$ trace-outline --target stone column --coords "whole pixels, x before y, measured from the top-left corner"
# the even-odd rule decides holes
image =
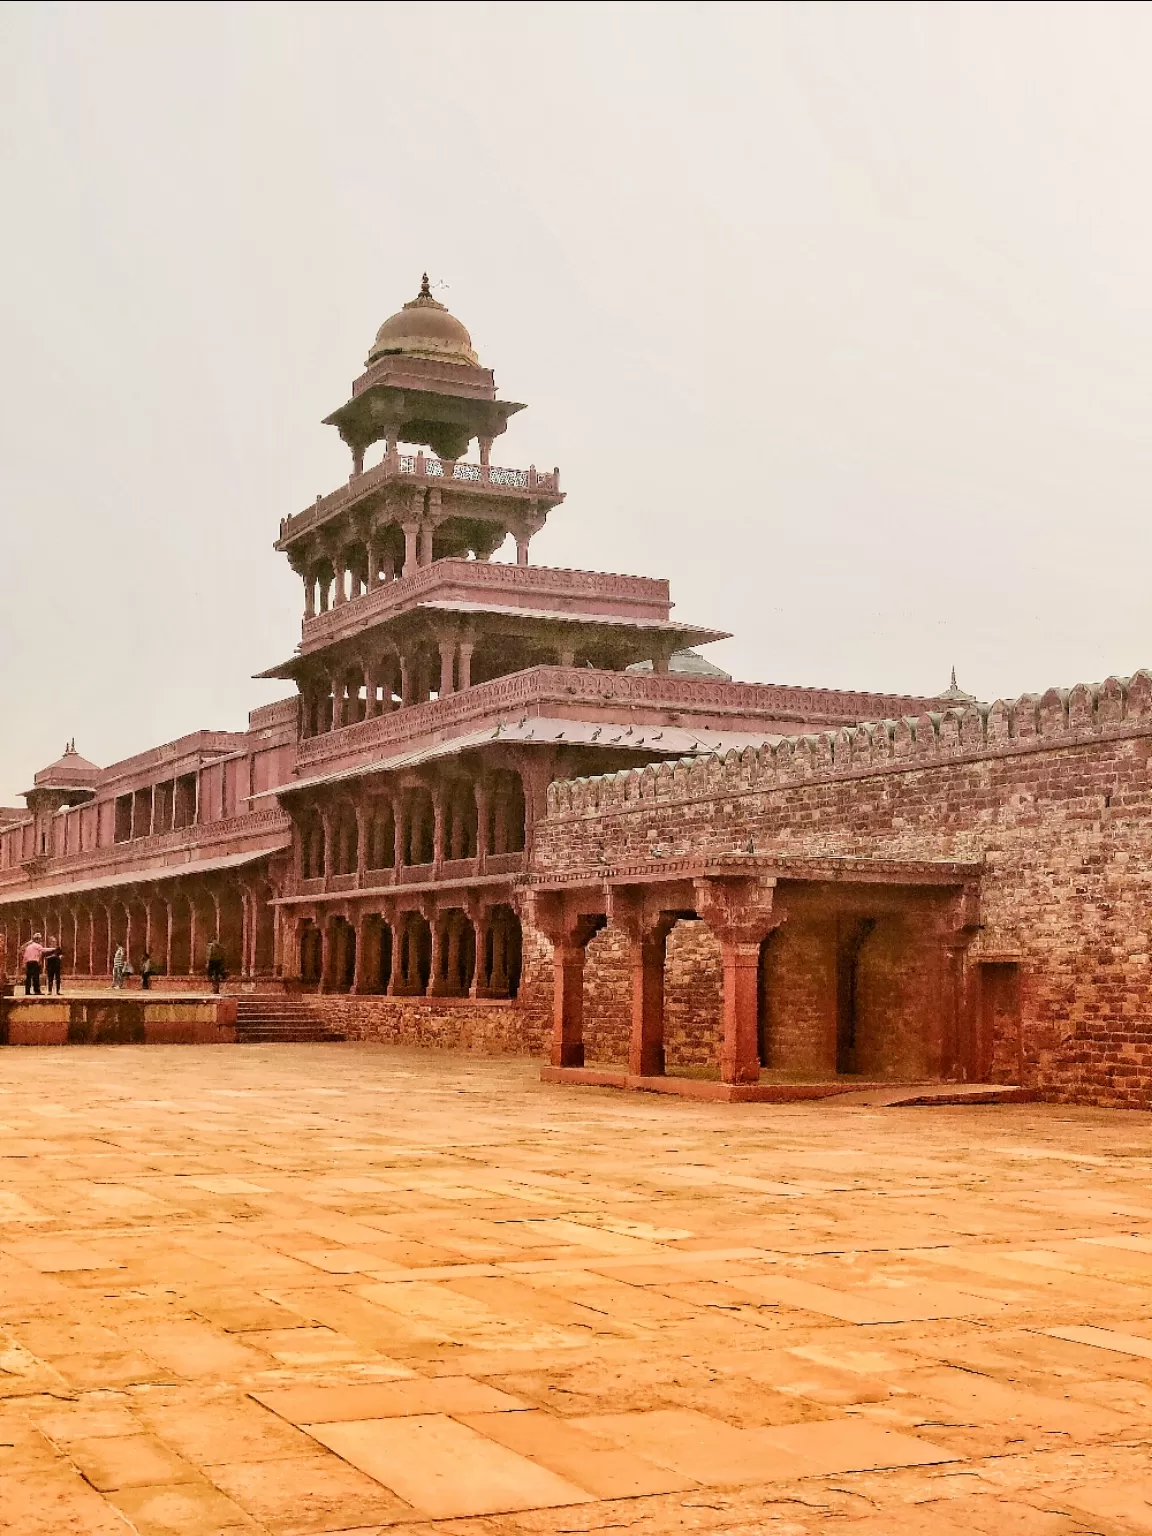
[[[366,958],[366,941],[370,926],[370,917],[362,913],[354,928],[355,936],[355,950],[354,971],[351,992],[355,994],[361,994],[372,990]]]
[[[469,994],[473,999],[490,995],[490,979],[486,971],[488,935],[492,928],[491,908],[477,908],[472,919],[474,931],[475,961]]]
[[[401,707],[410,706],[413,702],[414,678],[414,668],[409,653],[401,653],[400,658],[401,686],[400,692],[401,700]]]
[[[362,794],[355,805],[355,813],[357,836],[356,882],[358,888],[363,888],[366,882],[366,877],[369,835],[371,827],[371,811]],[[356,963],[359,964],[359,949]]]
[[[573,648],[567,645],[563,645],[558,648],[557,657],[558,665],[562,667],[573,667],[575,663],[575,652]]]
[[[441,664],[440,673],[439,693],[440,697],[444,697],[454,692],[454,676],[455,642],[452,638],[441,638],[438,643]]]
[[[331,679],[332,689],[332,730],[341,729],[345,723],[345,708],[346,680],[342,674],[333,674]]]
[[[322,863],[321,875],[327,884],[328,877],[335,871],[336,858],[335,839],[336,826],[335,819],[331,810],[326,807],[321,809],[320,814],[323,832]]]
[[[485,864],[489,849],[489,788],[487,782],[478,778],[473,785],[476,810],[477,840],[477,873],[482,875],[485,871]]]
[[[441,781],[437,780],[433,784],[431,794],[433,810],[433,864],[438,868],[444,860],[445,820],[445,790]]]
[[[721,943],[724,1003],[721,1080],[728,1083],[753,1083],[759,1080],[759,959],[761,942],[784,918],[784,914],[774,908],[775,879],[767,877],[730,880],[696,880],[696,910]]]
[[[583,982],[585,945],[576,943],[562,943],[554,946],[554,1000],[551,1063],[556,1067],[583,1067],[585,1058],[583,1031]]]
[[[416,522],[406,522],[401,525],[405,539],[405,550],[403,576],[409,577],[414,573],[418,565],[418,543],[420,531],[420,524]]]
[[[526,533],[516,533],[515,537],[516,547],[516,564],[520,566],[527,566],[529,562],[529,546],[531,535]]]
[[[632,975],[632,1026],[629,1049],[629,1074],[636,1076],[664,1075],[665,1068],[664,1015],[664,980],[667,928],[661,923],[652,932],[634,937],[630,944],[630,959]]]
[[[404,795],[398,795],[393,798],[394,844],[394,866],[397,881],[399,881],[401,868],[405,862],[404,856],[406,808]],[[394,944],[397,937],[394,932]]]
[[[306,571],[303,578],[305,602],[304,615],[306,620],[313,618],[315,614],[315,577],[313,571]]]
[[[430,565],[433,561],[433,547],[434,525],[429,521],[425,521],[420,525],[419,536],[419,550],[418,563],[422,566]]]
[[[171,901],[165,900],[166,914],[166,938],[164,964],[166,977],[170,977],[172,970],[173,936],[173,905]]]
[[[379,541],[374,533],[367,541],[368,578],[367,585],[369,591],[373,590],[381,583],[379,574],[381,561]]]
[[[346,600],[346,591],[345,587],[346,569],[343,551],[333,557],[333,564],[335,575],[334,606],[341,606]]]
[[[445,957],[446,919],[441,913],[435,912],[430,924],[432,941],[430,972],[426,995],[443,995],[447,981],[441,975]]]
[[[458,647],[458,689],[462,691],[471,687],[471,665],[475,642],[471,640],[461,640]]]

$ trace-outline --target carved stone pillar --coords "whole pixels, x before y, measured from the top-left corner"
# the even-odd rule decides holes
[[[309,570],[303,574],[304,596],[305,601],[304,616],[306,620],[313,618],[315,614],[315,577],[313,571]]]
[[[335,576],[334,606],[341,606],[346,600],[346,577],[347,571],[343,551],[333,557],[333,564]]]
[[[404,795],[398,795],[393,798],[394,863],[397,881],[400,877],[399,872],[406,861],[404,857],[405,851],[407,807]]]
[[[471,664],[475,646],[475,642],[471,640],[461,640],[458,646],[458,688],[462,691],[471,687]]]
[[[418,567],[418,543],[420,531],[420,524],[416,522],[406,522],[401,525],[405,539],[405,549],[403,575],[407,577],[412,575]]]
[[[438,868],[444,862],[446,792],[442,782],[437,780],[433,785],[431,793],[433,812],[433,864]]]
[[[475,801],[477,834],[476,841],[477,870],[478,874],[484,874],[486,858],[489,852],[489,787],[486,781],[477,778],[472,786]]]
[[[723,1040],[721,1054],[721,1080],[730,1083],[753,1083],[759,1080],[759,959],[761,943],[786,915],[774,909],[775,880],[770,878],[747,878],[731,880],[701,879],[696,882],[696,910],[721,943],[724,999]]]
[[[453,638],[445,637],[439,640],[438,644],[440,659],[440,672],[439,693],[440,697],[444,697],[454,692],[454,680],[455,642]]]
[[[419,536],[419,550],[418,563],[422,566],[430,565],[433,561],[433,547],[434,525],[429,521],[425,521],[420,525]]]
[[[448,988],[448,979],[443,973],[446,957],[447,921],[445,915],[438,912],[433,915],[431,922],[432,947],[431,952],[431,966],[427,991],[428,995],[444,995]]]
[[[583,977],[586,945],[605,923],[604,914],[574,913],[566,906],[563,896],[550,893],[532,893],[527,896],[532,925],[547,936],[553,944],[554,988],[551,1064],[557,1067],[580,1067],[584,1065],[583,1010]],[[496,988],[496,960],[494,955],[492,989]]]

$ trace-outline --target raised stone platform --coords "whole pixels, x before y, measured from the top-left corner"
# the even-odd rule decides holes
[[[666,1076],[634,1076],[624,1072],[594,1068],[559,1068],[547,1065],[540,1070],[542,1082],[643,1091],[711,1101],[781,1103],[835,1098],[855,1104],[888,1107],[916,1105],[962,1104],[967,1105],[1036,1100],[1036,1092],[1013,1085],[949,1083],[934,1082],[895,1084],[888,1082],[864,1082],[848,1077],[809,1082],[762,1081],[758,1083],[732,1084],[709,1079]]]
[[[237,1004],[232,996],[90,991],[54,997],[11,997],[0,999],[0,1045],[128,1044],[235,1044]]]

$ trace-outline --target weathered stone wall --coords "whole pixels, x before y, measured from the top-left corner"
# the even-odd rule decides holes
[[[440,998],[395,998],[341,994],[317,994],[309,998],[310,1006],[325,1024],[344,1033],[349,1039],[399,1045],[477,1052],[481,1054],[540,1054],[545,1042],[533,1019],[512,1000],[480,1000]]]
[[[785,741],[756,750],[552,786],[548,818],[536,828],[533,869],[544,875],[623,862],[747,849],[788,859],[827,858],[982,861],[980,931],[967,956],[970,977],[981,960],[1019,962],[1022,1018],[1018,1072],[1011,1070],[1015,1041],[992,1033],[994,1073],[1017,1077],[1052,1099],[1142,1106],[1152,1103],[1152,896],[1146,872],[1152,867],[1152,676],[1141,674],[997,704]],[[864,991],[903,986],[913,1012],[917,988],[927,997],[934,980],[905,971],[906,948],[877,940],[876,957],[862,957]],[[906,1040],[901,1052],[910,1071],[914,1047]]]

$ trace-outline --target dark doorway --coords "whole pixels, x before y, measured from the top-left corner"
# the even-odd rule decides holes
[[[875,918],[841,918],[837,923],[836,1074],[851,1075],[857,1072],[858,980],[860,952],[876,924]]]

